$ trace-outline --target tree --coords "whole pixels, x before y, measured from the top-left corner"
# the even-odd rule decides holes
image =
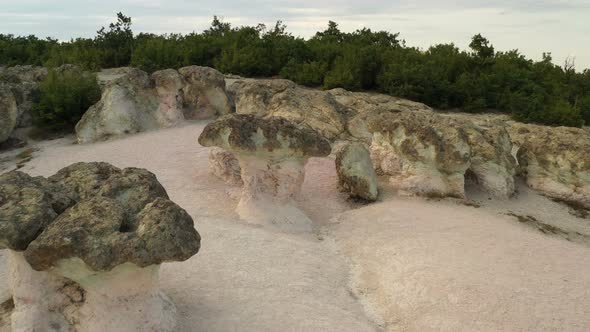
[[[479,58],[490,58],[494,56],[494,49],[493,45],[490,45],[489,40],[484,37],[480,34],[478,34],[474,36],[473,35],[471,43],[470,42],[469,46]]]
[[[133,41],[134,43],[133,33],[131,28],[132,22],[131,17],[127,17],[123,13],[119,12],[117,15],[117,21],[109,24],[109,30],[107,31],[104,26],[98,31],[95,40],[97,44],[103,51],[101,67],[105,68],[125,66],[130,64],[133,51]]]

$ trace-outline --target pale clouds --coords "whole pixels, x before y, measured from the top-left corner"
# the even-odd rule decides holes
[[[254,25],[261,22],[271,26],[278,19],[283,20],[294,35],[309,37],[316,31],[324,29],[329,19],[338,22],[342,30],[349,31],[363,27],[400,33],[410,46],[424,47],[438,43],[454,42],[462,48],[467,47],[471,36],[479,32],[488,37],[499,50],[519,49],[529,57],[539,59],[543,52],[552,51],[556,63],[561,64],[567,56],[576,56],[577,69],[590,68],[590,0],[526,0],[506,1],[463,0],[451,1],[419,0],[411,1],[400,0],[328,1],[308,0],[297,1],[291,0],[221,0],[113,0],[91,1],[60,0],[46,1],[22,0],[0,0],[0,32],[22,35],[32,34],[67,39],[80,36],[92,36],[101,26],[109,24],[117,10],[133,17],[135,31],[160,33],[201,31],[209,26],[212,16],[218,15],[235,25]]]

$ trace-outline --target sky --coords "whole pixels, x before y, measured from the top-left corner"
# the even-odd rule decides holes
[[[562,66],[567,57],[575,59],[576,70],[590,69],[590,0],[470,0],[445,1],[427,0],[348,0],[344,1],[324,0],[157,0],[0,0],[0,33],[19,35],[33,34],[43,38],[48,36],[64,40],[74,37],[91,37],[101,27],[114,20],[116,12],[121,11],[133,19],[134,32],[169,33],[179,33],[200,32],[210,25],[213,15],[217,15],[236,26],[264,23],[270,26],[280,19],[287,25],[287,30],[296,36],[309,37],[319,30],[324,30],[329,20],[336,21],[344,32],[365,27],[399,33],[409,46],[425,48],[433,44],[453,42],[462,49],[466,49],[472,35],[480,33],[489,39],[497,50],[507,51],[517,49],[530,58],[537,60],[541,58],[543,52],[551,52],[555,63]]]

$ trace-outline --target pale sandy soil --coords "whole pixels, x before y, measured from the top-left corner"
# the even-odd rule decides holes
[[[208,150],[197,145],[196,139],[203,127],[203,122],[184,126],[91,145],[72,145],[70,138],[41,143],[33,158],[22,170],[35,175],[49,175],[75,161],[106,161],[120,167],[134,166],[147,168],[156,174],[173,200],[186,209],[195,219],[195,226],[203,238],[201,252],[187,262],[164,265],[161,275],[162,288],[177,305],[180,316],[180,331],[370,331],[384,328],[390,331],[555,331],[588,331],[590,327],[590,251],[584,234],[590,234],[590,220],[573,217],[566,208],[522,187],[518,197],[510,201],[489,201],[486,196],[475,191],[469,194],[482,207],[476,208],[445,200],[438,202],[399,197],[385,191],[381,202],[363,207],[348,201],[336,188],[336,178],[332,159],[311,159],[306,168],[307,174],[299,204],[315,223],[314,234],[292,235],[241,223],[233,211],[239,189],[229,187],[209,174],[207,163]],[[505,213],[511,212],[582,234],[572,242],[567,241],[564,234],[545,234]],[[5,267],[0,253],[0,297],[6,288]]]

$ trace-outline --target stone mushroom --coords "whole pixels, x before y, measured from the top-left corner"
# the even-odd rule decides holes
[[[294,196],[299,193],[304,179],[304,167],[308,158],[329,156],[331,149],[329,141],[310,128],[293,124],[287,120],[278,117],[262,118],[251,115],[231,114],[207,125],[201,134],[198,141],[202,146],[211,147],[215,146],[231,151],[239,161],[243,186],[241,197],[236,210],[242,219],[254,223],[266,224],[270,223],[291,231],[310,231],[312,222],[293,203]]]
[[[50,322],[46,317],[51,303],[46,304],[43,297],[47,291],[41,278],[66,278],[76,282],[85,290],[85,302],[78,312],[77,329],[85,331],[172,331],[175,325],[174,307],[158,290],[158,266],[164,262],[186,260],[198,252],[201,238],[194,228],[192,218],[181,208],[169,200],[167,194],[154,175],[146,170],[134,168],[120,169],[106,163],[77,163],[63,169],[50,178],[31,178],[21,172],[13,172],[0,182],[0,192],[3,198],[0,208],[0,229],[4,231],[0,236],[0,244],[23,252],[14,255],[13,290],[15,297],[15,312],[13,326],[32,317],[37,322],[29,327],[46,329]],[[17,285],[28,286],[36,290],[35,297],[29,296],[19,301]],[[6,197],[18,181],[26,184],[18,196]],[[28,284],[41,281],[37,286]]]

